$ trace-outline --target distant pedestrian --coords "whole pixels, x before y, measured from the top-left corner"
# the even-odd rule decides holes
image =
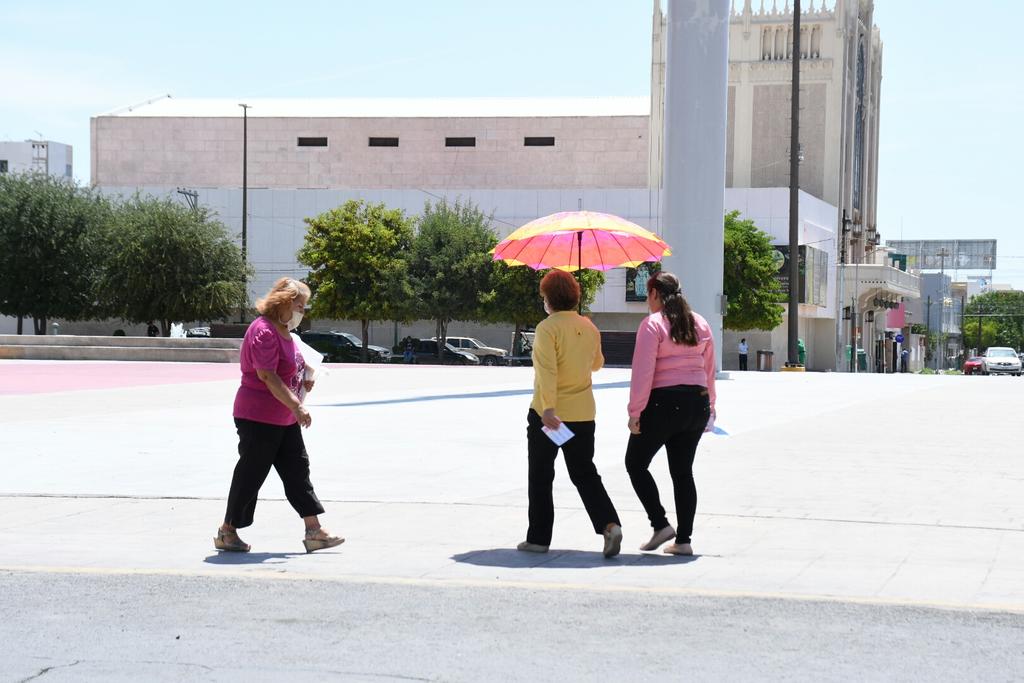
[[[516,547],[521,551],[546,553],[551,541],[554,518],[552,487],[555,460],[561,448],[570,479],[577,489],[595,531],[604,537],[603,556],[610,557],[619,554],[622,537],[620,521],[594,464],[595,426],[596,407],[592,387],[592,373],[603,367],[600,333],[591,321],[577,313],[581,289],[573,276],[564,271],[550,270],[541,281],[540,290],[548,317],[537,325],[533,342],[532,358],[535,374],[533,399],[527,416],[529,524],[526,540]],[[564,424],[573,435],[560,446],[556,445],[542,429],[557,430]]]
[[[159,330],[152,320],[147,322],[147,337],[155,337],[159,336]]]
[[[311,292],[305,283],[288,277],[277,280],[267,295],[255,305],[260,314],[249,326],[242,341],[240,361],[242,374],[241,383],[235,397],[233,413],[239,440],[239,459],[232,478],[224,520],[213,543],[218,550],[248,552],[251,548],[238,537],[237,529],[252,525],[259,491],[272,466],[283,482],[286,498],[305,523],[304,545],[307,552],[340,545],[345,539],[331,535],[321,527],[317,516],[325,511],[313,489],[309,474],[309,460],[304,444],[301,428],[311,426],[311,416],[299,397],[313,388],[313,381],[305,379],[305,361],[288,331],[298,327]]]
[[[745,338],[740,340],[738,347],[739,371],[748,371],[748,346]]]
[[[412,338],[407,336],[404,341],[403,362],[407,364],[410,364],[414,362],[414,355],[413,342]]]
[[[671,273],[662,272],[652,276],[648,284],[648,304],[651,314],[642,321],[638,330],[633,358],[628,409],[630,435],[625,458],[626,467],[635,491],[644,507],[653,529],[653,536],[639,549],[650,552],[674,537],[674,543],[665,548],[664,552],[677,555],[693,555],[691,540],[697,497],[692,468],[697,447],[703,433],[713,429],[715,414],[715,350],[712,329],[704,318],[691,310],[680,290],[679,280]],[[649,468],[652,459],[664,445],[673,484],[678,527],[673,530],[660,501],[657,486]]]
[[[900,357],[901,361],[901,373],[905,373],[908,372],[909,358],[909,350],[905,348],[901,351]]]

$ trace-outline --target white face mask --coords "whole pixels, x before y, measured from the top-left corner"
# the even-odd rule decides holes
[[[292,330],[298,328],[303,318],[304,314],[300,311],[301,312],[294,312],[289,320],[285,321],[280,321],[288,330]]]
[[[546,314],[551,315],[552,313],[551,309],[550,308],[546,299],[544,299],[543,302],[543,307]]]

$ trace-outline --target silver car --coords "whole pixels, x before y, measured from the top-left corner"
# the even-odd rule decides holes
[[[986,351],[983,357],[982,368],[983,374],[1011,374],[1017,376],[1022,375],[1022,363],[1014,349],[1007,347],[989,347]]]
[[[457,349],[467,352],[475,356],[485,365],[494,365],[505,364],[505,359],[508,354],[507,350],[495,347],[489,347],[479,340],[475,338],[454,336],[447,336],[446,342]],[[436,341],[436,337],[431,338]]]

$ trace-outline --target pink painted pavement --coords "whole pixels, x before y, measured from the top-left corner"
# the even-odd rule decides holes
[[[13,362],[0,361],[0,395],[14,395],[175,384],[236,380],[240,377],[238,365],[233,363],[107,362],[96,361]]]

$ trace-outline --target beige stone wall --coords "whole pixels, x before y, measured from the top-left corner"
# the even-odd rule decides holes
[[[248,123],[249,187],[284,188],[310,187],[380,189],[419,187],[432,188],[635,188],[648,186],[648,120],[646,116],[592,116],[580,117],[464,118],[250,118]],[[240,118],[187,117],[128,117],[106,116],[93,119],[93,184],[101,186],[150,185],[184,185],[206,187],[241,186],[242,123]],[[526,136],[554,136],[554,147],[525,147]],[[328,147],[297,147],[297,137],[328,137]],[[476,137],[476,147],[445,147],[445,137]],[[368,147],[370,137],[399,137],[399,147]]]

